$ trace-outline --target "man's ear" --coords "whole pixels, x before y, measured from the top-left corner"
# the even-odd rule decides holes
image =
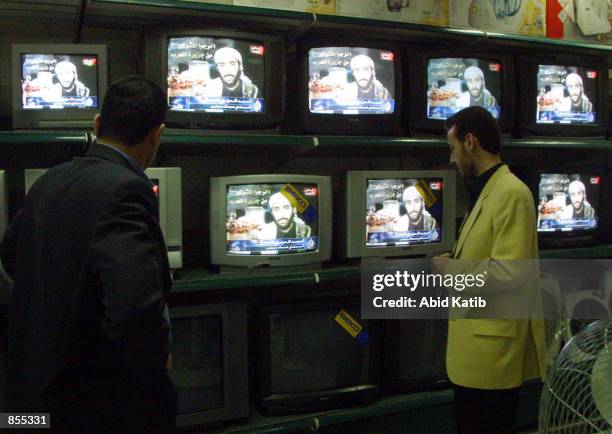
[[[476,148],[479,143],[478,139],[475,135],[471,133],[467,133],[465,137],[464,145],[467,153],[472,154],[475,152]]]
[[[98,135],[100,124],[101,114],[96,114],[93,119],[93,126],[94,132],[97,138],[100,135]]]
[[[161,137],[163,133],[165,130],[165,123],[161,123],[158,127],[153,129],[150,134],[151,134],[151,139],[155,142],[153,143],[158,143],[161,141]]]

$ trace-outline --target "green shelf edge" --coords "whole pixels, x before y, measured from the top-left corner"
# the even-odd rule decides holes
[[[584,48],[605,51],[612,51],[612,46],[600,45],[581,42],[560,40],[543,37],[535,37],[519,35],[513,35],[469,29],[459,29],[428,25],[392,21],[324,14],[314,14],[303,12],[218,4],[187,1],[157,0],[94,0],[93,3],[124,4],[128,5],[164,7],[178,9],[186,9],[228,13],[233,14],[237,13],[265,17],[273,17],[324,22],[326,23],[351,24],[358,26],[379,26],[383,25],[387,28],[401,29],[452,35],[466,35],[478,37],[491,38],[528,43],[554,45],[563,47]]]
[[[448,147],[446,139],[434,137],[398,137],[388,136],[384,137],[368,136],[321,136],[299,135],[269,134],[222,134],[199,132],[183,132],[177,133],[169,131],[162,138],[162,143],[170,145],[200,146],[229,145],[293,146],[332,147],[340,147],[344,146],[353,147],[382,146],[431,147]],[[573,140],[566,140],[540,138],[536,139],[506,139],[503,145],[507,148],[525,149],[534,148],[563,149],[612,149],[612,140],[590,138]],[[86,132],[21,131],[17,132],[9,131],[0,131],[0,144],[23,143],[81,143],[87,141]]]
[[[313,414],[292,420],[284,420],[276,422],[271,421],[258,427],[257,425],[243,428],[239,426],[229,427],[232,431],[220,431],[235,434],[276,434],[303,431],[315,431],[319,428],[369,418],[383,416],[387,414],[399,413],[426,407],[431,407],[444,404],[449,404],[453,402],[453,392],[451,388],[443,390],[385,397],[368,405],[337,410],[330,412]]]
[[[202,277],[193,276],[194,278],[174,281],[172,293],[184,293],[210,290],[248,288],[268,286],[285,286],[324,283],[350,279],[361,279],[361,270],[359,266],[340,266],[321,270],[317,272],[281,273],[262,275],[228,275],[210,272],[206,270],[192,270],[192,274],[198,274]],[[568,249],[540,250],[540,259],[579,259],[602,258],[612,258],[612,245],[602,245],[598,246]]]
[[[81,143],[85,144],[89,141],[85,132],[51,132],[47,131],[31,132],[20,132],[2,131],[0,134],[0,144],[44,143]]]

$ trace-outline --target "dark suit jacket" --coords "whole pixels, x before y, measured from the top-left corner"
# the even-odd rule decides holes
[[[2,263],[15,282],[10,304],[7,376],[7,409],[22,412],[36,410],[45,391],[59,376],[70,377],[73,372],[84,378],[124,379],[144,383],[165,374],[165,365],[170,349],[170,329],[165,298],[172,285],[163,237],[157,221],[158,207],[151,183],[141,169],[115,150],[95,143],[86,155],[49,170],[33,185],[21,210],[8,229],[0,249]]]

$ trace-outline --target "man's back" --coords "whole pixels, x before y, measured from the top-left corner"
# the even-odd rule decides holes
[[[62,370],[76,369],[82,373],[94,373],[157,370],[163,368],[168,352],[168,325],[158,323],[165,308],[164,294],[169,288],[168,268],[161,233],[155,220],[156,210],[155,198],[148,180],[133,168],[125,157],[109,147],[95,144],[87,155],[49,170],[32,188],[19,215],[11,226],[2,246],[2,262],[15,280],[9,323],[9,347],[7,392],[8,404],[16,411],[30,410],[43,391]],[[147,290],[145,304],[135,309],[132,303],[142,298],[141,287]],[[128,272],[137,265],[138,274]],[[136,310],[138,318],[132,319]]]

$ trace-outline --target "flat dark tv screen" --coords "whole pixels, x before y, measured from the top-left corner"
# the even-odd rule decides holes
[[[422,179],[367,179],[366,222],[365,235],[367,248],[376,248],[407,245],[436,243],[441,241],[441,231],[443,220],[443,178],[426,178]]]
[[[427,69],[427,118],[444,120],[466,107],[473,106],[479,106],[486,109],[497,119],[501,117],[502,89],[502,63],[494,60],[470,58],[433,58],[428,60]]]
[[[308,56],[308,62],[309,80],[308,84],[309,96],[309,111],[314,114],[341,114],[348,115],[363,114],[374,115],[395,113],[395,54],[391,51],[380,49],[353,47],[318,47],[309,49]]]
[[[211,113],[263,113],[265,109],[265,51],[263,42],[237,39],[189,36],[168,37],[167,54],[167,89],[169,109],[173,111],[181,111]]]
[[[599,72],[595,69],[573,66],[551,65],[538,65],[537,82],[537,97],[536,124],[598,124],[597,112],[598,78]]]
[[[173,350],[173,368],[168,372],[176,385],[179,398],[179,414],[197,413],[206,410],[222,409],[224,405],[224,383],[222,337],[222,316],[213,314],[203,316],[172,318]]]
[[[370,383],[370,344],[353,337],[336,322],[335,317],[339,314],[339,309],[321,309],[323,310],[283,313],[271,313],[268,317],[270,332],[270,369],[271,377],[270,390],[272,394],[284,394],[312,392],[362,385]],[[357,321],[360,317],[358,309],[344,308]],[[362,328],[361,333],[365,335],[369,330],[367,321],[358,321]]]
[[[537,228],[539,233],[556,232],[566,232],[589,231],[597,229],[599,225],[600,188],[602,180],[600,175],[576,174],[542,173],[539,179],[539,198]]]
[[[226,199],[227,209],[226,231],[227,235],[227,253],[233,255],[283,255],[317,251],[319,247],[319,203],[318,205],[319,193],[317,184],[304,183],[246,184],[228,186]]]
[[[92,109],[99,108],[98,79],[98,56],[94,54],[46,54],[29,53],[21,55],[21,108],[25,110],[58,109]]]

